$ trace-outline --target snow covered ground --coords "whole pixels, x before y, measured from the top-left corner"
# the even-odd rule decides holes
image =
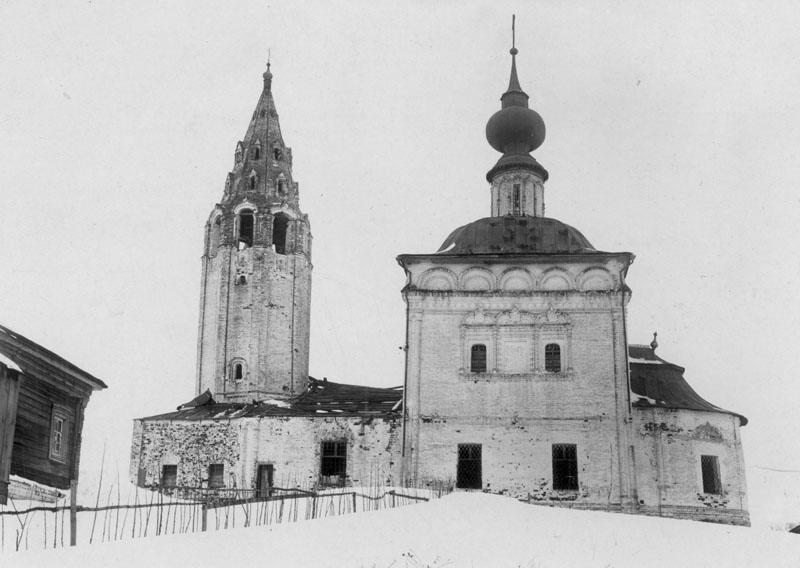
[[[85,568],[115,566],[243,566],[256,564],[299,567],[522,567],[526,568],[613,567],[617,568],[702,567],[797,567],[800,563],[800,536],[776,531],[608,513],[551,508],[525,504],[503,496],[460,492],[430,502],[404,507],[286,524],[116,542],[56,551],[24,552],[3,558],[3,567],[57,565],[61,568]]]

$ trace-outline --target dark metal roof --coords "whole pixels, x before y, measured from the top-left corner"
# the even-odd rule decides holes
[[[543,217],[519,216],[509,216],[483,218],[458,228],[451,233],[440,247],[438,254],[529,253],[564,254],[598,252],[584,236],[576,229],[555,219]]]
[[[308,389],[303,393],[289,400],[270,399],[245,403],[220,403],[215,401],[209,390],[179,407],[176,411],[144,418],[144,420],[226,420],[238,418],[274,416],[316,416],[320,417],[341,416],[399,416],[401,412],[402,396],[402,387],[382,388],[343,384],[309,377]]]
[[[741,426],[746,425],[748,421],[746,417],[713,405],[696,393],[683,377],[684,368],[661,359],[650,346],[642,345],[629,345],[630,381],[631,385],[632,405],[636,407],[656,407],[705,411],[731,414],[739,417]]]

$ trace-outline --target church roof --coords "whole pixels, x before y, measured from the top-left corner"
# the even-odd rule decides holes
[[[509,215],[501,217],[486,217],[455,229],[445,240],[439,249],[438,254],[528,253],[561,254],[598,252],[580,231],[553,218]]]
[[[629,345],[630,380],[632,405],[638,408],[656,407],[676,409],[685,409],[732,414],[739,417],[741,426],[746,425],[748,421],[746,417],[713,405],[696,393],[683,377],[684,368],[658,357],[649,345]]]
[[[382,388],[344,384],[310,377],[306,392],[287,400],[270,399],[245,403],[234,402],[222,403],[216,402],[209,390],[179,407],[176,411],[144,418],[144,420],[226,420],[238,418],[277,416],[400,416],[403,394],[402,387]]]

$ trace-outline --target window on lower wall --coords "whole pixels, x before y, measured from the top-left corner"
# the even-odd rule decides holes
[[[224,464],[211,464],[208,468],[208,488],[219,488],[224,487]]]
[[[54,408],[52,412],[51,423],[49,458],[56,461],[63,462],[67,462],[68,450],[68,435],[69,431],[66,413],[58,408]]]
[[[321,463],[320,467],[321,483],[324,485],[344,485],[346,475],[347,441],[322,441],[321,446]]]
[[[162,465],[161,482],[161,488],[172,488],[176,487],[177,477],[177,465]]]
[[[458,444],[458,458],[456,488],[468,489],[482,489],[482,448],[481,444]]]
[[[553,485],[553,490],[578,490],[577,448],[575,444],[553,444],[552,449]]]
[[[558,373],[561,371],[561,349],[559,344],[554,343],[546,344],[545,351],[545,369],[547,372]]]
[[[701,455],[701,464],[703,488],[703,492],[709,494],[721,494],[722,492],[718,457],[710,455]]]

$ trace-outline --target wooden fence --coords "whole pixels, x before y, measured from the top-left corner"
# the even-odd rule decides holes
[[[140,491],[135,492],[135,502],[122,504],[118,489],[117,504],[91,507],[81,506],[37,506],[19,510],[12,505],[0,511],[0,553],[37,548],[54,548],[78,544],[103,542],[151,536],[285,523],[358,512],[393,508],[441,496],[445,490],[393,490],[360,492],[356,491],[317,492],[294,489],[273,488],[275,493],[267,497],[257,497],[249,490],[229,490],[211,493],[185,491],[176,493],[201,497],[189,500],[175,499],[156,491],[149,491],[149,499],[139,503]]]

